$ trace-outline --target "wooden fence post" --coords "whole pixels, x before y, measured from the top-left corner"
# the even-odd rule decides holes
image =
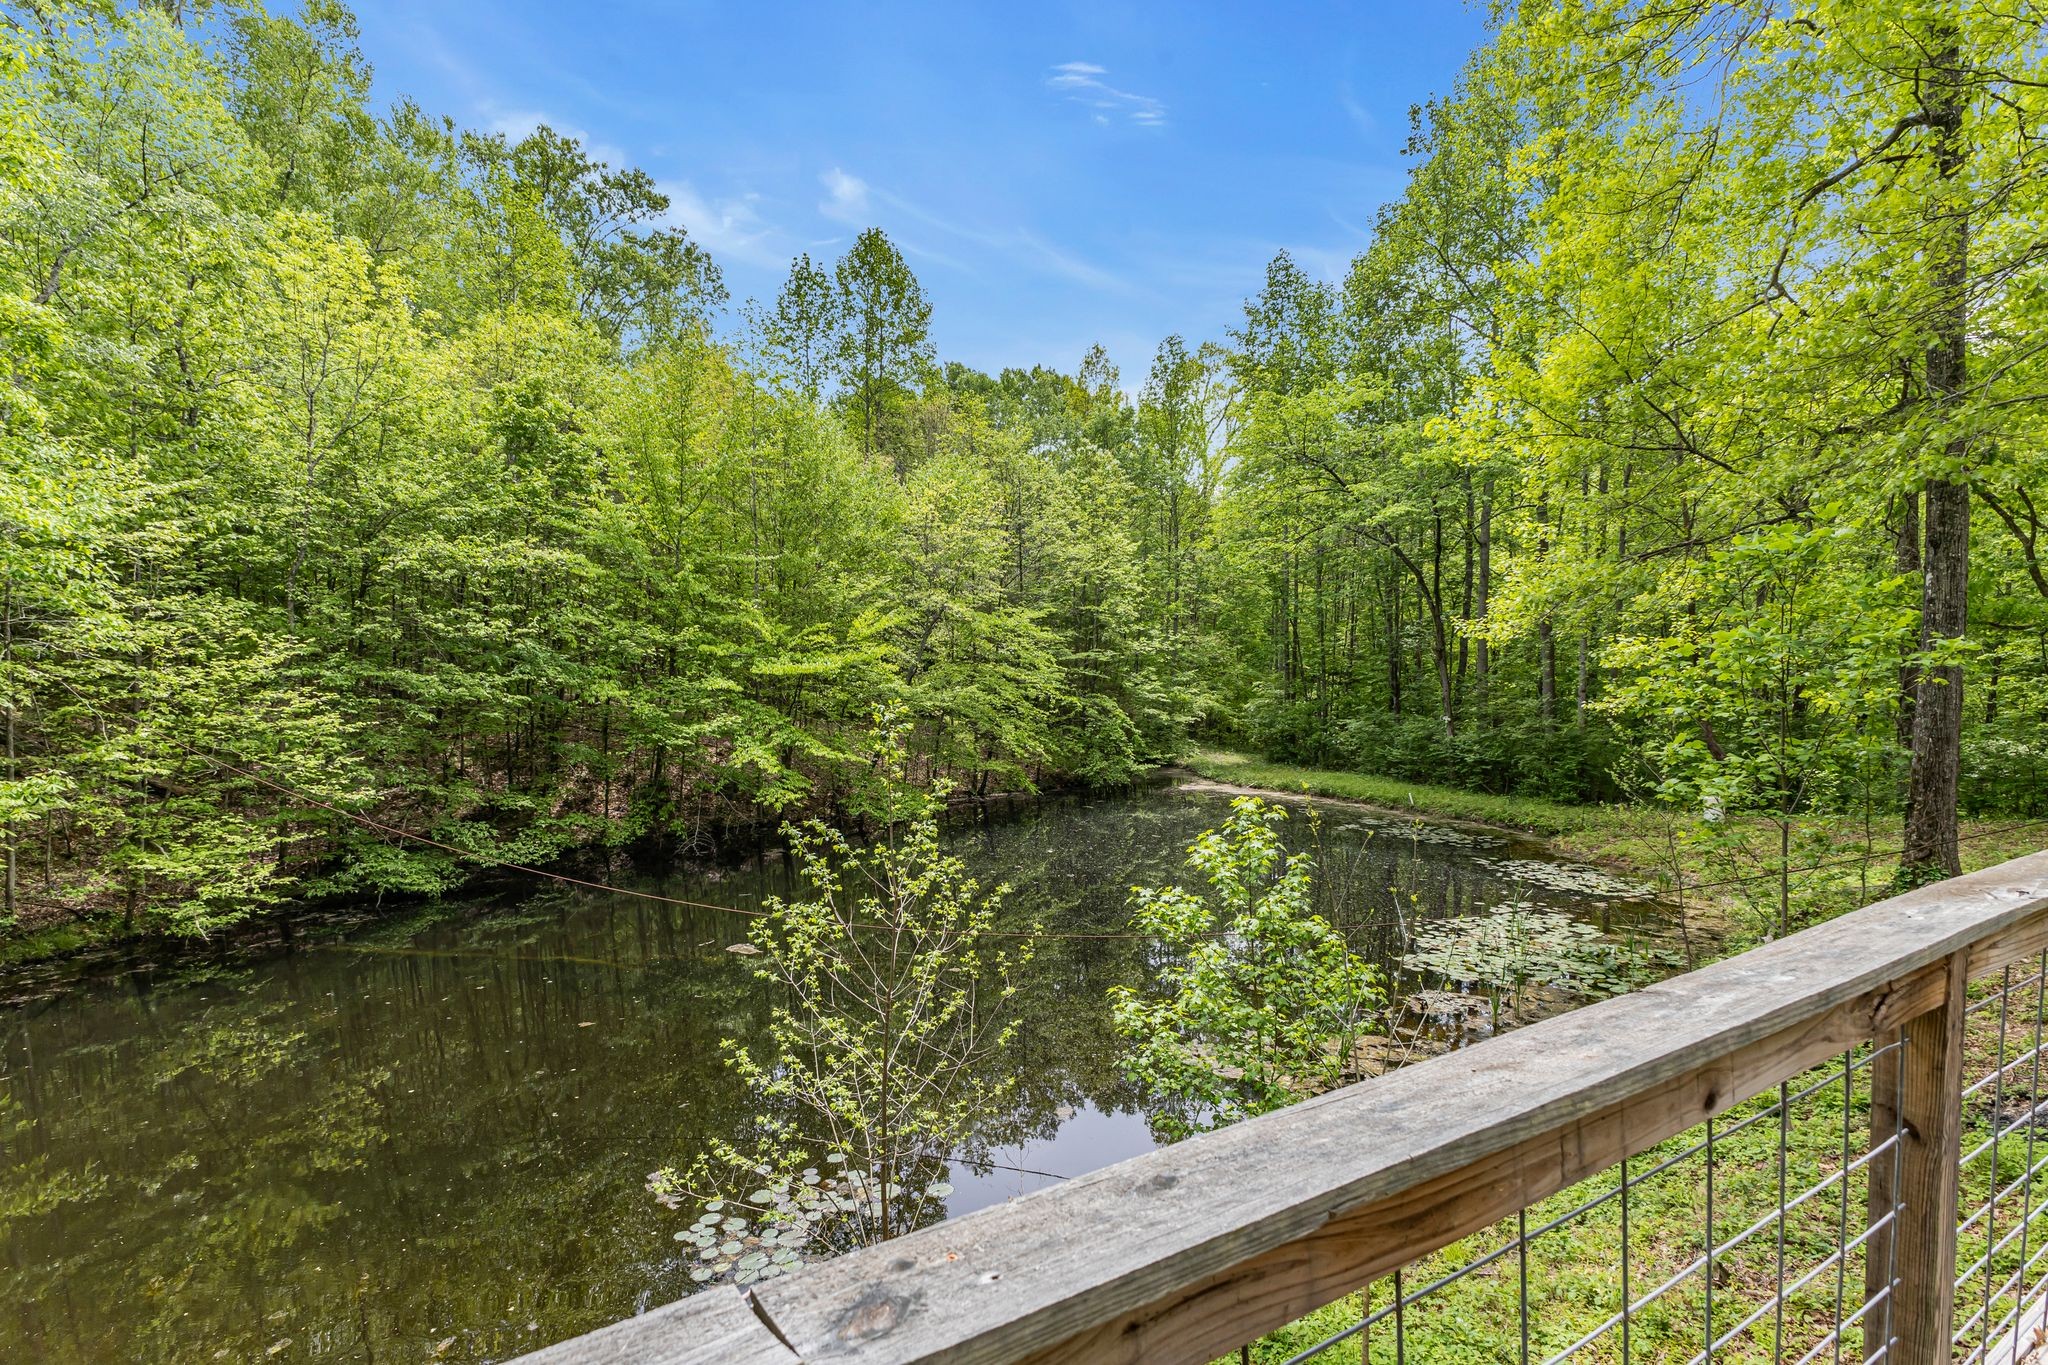
[[[1870,1238],[1866,1246],[1866,1303],[1876,1298],[1890,1280],[1891,1296],[1863,1318],[1864,1359],[1869,1360],[1891,1338],[1893,1347],[1881,1357],[1898,1365],[1935,1365],[1951,1361],[1957,1237],[1957,1170],[1960,1157],[1962,1068],[1968,953],[1950,957],[1943,1004],[1910,1020],[1898,1033],[1904,1047],[1898,1058],[1879,1060],[1872,1067],[1871,1131],[1873,1145],[1898,1132],[1897,1163],[1882,1155],[1869,1164],[1869,1216],[1872,1222],[1896,1208],[1896,1221]]]

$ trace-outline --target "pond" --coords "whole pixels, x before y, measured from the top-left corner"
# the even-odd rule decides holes
[[[721,1039],[755,1037],[765,1022],[766,990],[728,946],[743,940],[745,919],[731,913],[543,884],[379,921],[279,952],[97,971],[0,1012],[0,1361],[499,1360],[677,1297],[689,1289],[681,1215],[659,1206],[644,1188],[648,1173],[741,1126],[750,1102],[719,1060]],[[1024,1025],[1007,1056],[1018,1085],[990,1167],[955,1170],[948,1212],[957,1215],[1152,1147],[1142,1100],[1117,1072],[1105,994],[1156,969],[1157,945],[1125,937],[1129,886],[1177,878],[1187,843],[1227,814],[1228,795],[1196,785],[1104,798],[1045,800],[953,831],[954,845],[986,881],[1013,883],[1010,916],[1065,936],[1043,942],[1017,997]],[[1320,804],[1323,909],[1362,952],[1393,965],[1414,923],[1518,900],[1567,910],[1612,934],[1671,938],[1669,913],[1598,872],[1555,864],[1539,844]],[[740,866],[630,883],[678,899],[745,908],[793,890],[787,861],[771,850]]]

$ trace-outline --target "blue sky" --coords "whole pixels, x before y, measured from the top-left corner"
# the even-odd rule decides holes
[[[1375,208],[1400,191],[1409,105],[1449,88],[1483,24],[1462,0],[1315,4],[1021,3],[993,4],[543,3],[539,0],[357,0],[365,48],[384,100],[403,94],[471,126],[520,133],[543,121],[579,136],[607,160],[643,166],[673,198],[675,215],[718,259],[735,300],[772,298],[795,252],[834,259],[862,226],[881,225],[903,249],[932,299],[938,353],[988,369],[1042,363],[1072,370],[1090,342],[1103,342],[1135,388],[1160,337],[1220,338],[1278,249],[1332,278],[1364,243]]]

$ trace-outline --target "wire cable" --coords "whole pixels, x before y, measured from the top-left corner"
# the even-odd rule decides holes
[[[238,754],[236,764],[169,735],[157,737],[188,754],[221,770],[270,789],[300,805],[323,810],[381,835],[430,847],[483,867],[498,868],[593,891],[679,907],[725,913],[756,920],[770,917],[768,911],[683,898],[596,881],[475,852],[331,803],[239,765],[253,762]],[[1670,890],[1680,894],[1735,886],[1896,856],[1904,848],[1876,850],[1799,867],[1713,881],[1688,883],[1681,877]],[[1064,931],[988,929],[986,936],[1044,941],[1122,941],[1171,942],[1160,935],[1128,931]],[[1959,836],[1958,843],[1997,837],[2048,824],[2048,818],[2039,818]],[[106,719],[92,702],[66,680],[50,677],[102,720]],[[849,927],[874,932],[893,932],[890,926],[848,920]],[[1273,795],[1296,795],[1276,790]],[[1384,916],[1366,923],[1383,922]]]

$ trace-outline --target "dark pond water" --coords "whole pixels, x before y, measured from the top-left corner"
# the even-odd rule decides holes
[[[690,1287],[675,1231],[687,1221],[647,1196],[646,1174],[740,1128],[749,1102],[719,1061],[720,1039],[753,1037],[764,1023],[765,991],[727,947],[744,936],[740,917],[606,894],[538,889],[447,907],[273,955],[96,974],[0,1014],[0,1362],[498,1360],[676,1297]],[[1024,1025],[1008,1057],[1019,1081],[991,1168],[955,1172],[955,1215],[1150,1148],[1143,1101],[1117,1074],[1105,998],[1110,986],[1146,978],[1156,950],[1133,940],[1072,938],[1042,944],[1019,999]],[[1538,846],[1323,807],[1324,910],[1366,952],[1393,963],[1416,918],[1463,914],[1517,898],[1570,909],[1615,934],[1671,935],[1660,911],[1597,882],[1566,890]],[[1012,913],[1070,935],[1125,928],[1128,886],[1176,877],[1187,843],[1227,813],[1223,794],[1161,788],[1124,798],[1051,801],[956,831],[956,846],[986,880],[1013,883]],[[771,855],[737,869],[643,884],[672,896],[744,907],[792,890],[785,860]]]

